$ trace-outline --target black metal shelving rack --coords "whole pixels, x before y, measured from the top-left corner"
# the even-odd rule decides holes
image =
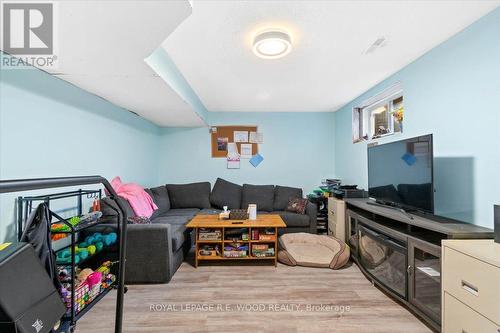
[[[313,203],[317,205],[317,234],[327,234],[328,222],[328,207],[327,209],[328,202],[328,198],[323,196],[319,196],[317,197],[309,197],[308,199]]]
[[[77,313],[75,313],[74,298],[75,287],[74,283],[75,261],[74,251],[72,251],[71,260],[72,274],[71,309],[70,316],[66,315],[60,320],[64,323],[69,323],[69,330],[73,331],[77,321],[96,304],[113,288],[117,289],[116,311],[115,318],[115,333],[119,333],[122,329],[123,309],[124,293],[126,289],[124,283],[126,235],[127,219],[125,208],[121,206],[120,201],[115,201],[118,207],[116,211],[118,218],[117,226],[118,244],[118,273],[114,284],[102,291],[87,305]],[[0,180],[0,193],[19,192],[23,191],[97,184],[102,184],[108,192],[111,199],[116,198],[116,193],[106,179],[100,176],[85,176],[83,177],[70,177],[16,180]],[[49,205],[52,200],[75,197],[77,200],[77,209],[79,216],[83,213],[82,196],[86,195],[101,198],[101,190],[80,190],[52,194],[18,198],[18,232],[19,238],[22,233],[23,225],[32,209],[33,202],[44,202]],[[70,247],[74,247],[76,240],[76,234],[81,231],[99,224],[99,222],[74,226],[69,223],[66,219],[51,211],[52,215],[61,222],[68,226],[71,239]]]

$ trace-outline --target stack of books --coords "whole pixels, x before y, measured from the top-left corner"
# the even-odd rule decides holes
[[[200,240],[211,241],[215,241],[222,240],[222,233],[221,229],[204,228],[200,228],[199,231],[198,239]]]
[[[249,250],[248,244],[244,243],[229,243],[224,246],[224,257],[229,258],[240,258],[247,257],[248,255],[248,248]]]
[[[270,245],[268,244],[253,244],[252,247],[252,255],[255,257],[273,257],[275,254],[274,247],[270,247]]]
[[[322,190],[329,193],[339,188],[341,184],[341,180],[339,179],[324,179],[326,180],[322,180],[322,185],[318,187]]]

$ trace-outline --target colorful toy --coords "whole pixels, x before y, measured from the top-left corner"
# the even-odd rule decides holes
[[[78,245],[78,248],[82,249],[86,249],[88,251],[89,255],[94,255],[97,251],[97,247],[94,245],[89,245],[85,242],[83,242]],[[102,249],[101,247],[100,249]]]
[[[67,237],[67,234],[63,233],[55,233],[51,234],[51,237],[52,241],[56,241]]]
[[[70,281],[71,279],[70,273],[71,271],[71,266],[57,266],[58,276],[59,281],[63,282]]]
[[[109,246],[113,244],[117,241],[117,234],[113,232],[108,234],[94,233],[93,235],[85,237],[85,241],[74,247],[75,255],[75,264],[76,264],[90,256],[91,256],[100,251],[105,247],[103,246]],[[69,247],[58,252],[57,253],[57,264],[67,264],[71,263],[71,251]]]
[[[56,261],[58,264],[67,264],[71,263],[71,248],[66,248],[56,253],[57,254]],[[75,253],[75,264],[77,264],[82,260],[86,259],[89,255],[89,251],[85,248],[80,248],[76,246],[73,248]]]
[[[54,232],[70,232],[71,230],[69,226],[61,222],[62,223],[55,223],[51,225],[51,231]],[[66,221],[74,227],[80,223],[80,217],[76,216],[75,216]]]
[[[117,240],[117,234],[113,232],[112,232],[108,234],[94,233],[93,235],[85,237],[85,243],[89,245],[95,245],[100,242],[107,246],[114,244]]]
[[[101,285],[103,289],[107,289],[108,288],[114,283],[116,279],[115,275],[111,274],[107,274],[104,279]]]
[[[100,285],[102,281],[103,276],[101,272],[95,271],[89,275],[85,281],[91,288],[96,285]]]
[[[78,284],[84,283],[91,274],[95,272],[93,270],[89,268],[84,268],[86,269],[81,270],[77,275],[76,281],[77,279]]]
[[[112,263],[108,260],[100,266],[98,270],[94,271],[90,268],[86,268],[80,271],[77,277],[79,284],[75,289],[75,295],[74,304],[76,313],[80,312],[85,306],[91,302],[104,290],[110,287],[114,283],[116,279],[115,275],[108,273],[103,273],[102,270],[109,269]],[[67,283],[63,283],[59,291],[62,299],[66,306],[68,314],[71,308],[71,284]]]
[[[101,209],[100,201],[99,199],[95,199],[93,202],[92,209],[93,212],[100,211]]]
[[[103,277],[108,275],[110,272],[110,266],[112,265],[111,261],[106,261],[95,271],[97,271],[102,273]]]

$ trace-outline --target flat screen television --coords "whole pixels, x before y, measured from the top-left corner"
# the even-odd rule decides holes
[[[374,199],[379,203],[390,205],[409,210],[415,210],[430,213],[434,213],[433,155],[433,145],[432,134],[373,146],[368,148],[368,187],[369,197]]]

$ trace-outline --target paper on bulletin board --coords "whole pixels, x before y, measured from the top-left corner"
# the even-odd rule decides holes
[[[226,137],[221,137],[217,138],[217,150],[220,151],[227,151],[228,142],[228,138]]]
[[[239,156],[235,156],[231,157],[228,154],[227,161],[227,169],[239,169],[240,167],[240,158]]]
[[[234,141],[235,142],[248,142],[248,131],[234,131],[233,135]]]
[[[260,144],[264,143],[263,140],[263,133],[261,132],[250,132],[249,138],[249,142],[252,143],[256,143]]]
[[[227,147],[228,151],[227,158],[227,169],[239,169],[240,167],[240,155],[238,152],[238,148],[236,144],[237,143],[231,142],[233,143],[228,143]]]
[[[228,156],[239,155],[238,150],[237,144],[233,142],[229,143],[227,145]]]
[[[244,159],[248,159],[252,158],[252,144],[246,143],[240,145],[241,151],[241,158]]]

